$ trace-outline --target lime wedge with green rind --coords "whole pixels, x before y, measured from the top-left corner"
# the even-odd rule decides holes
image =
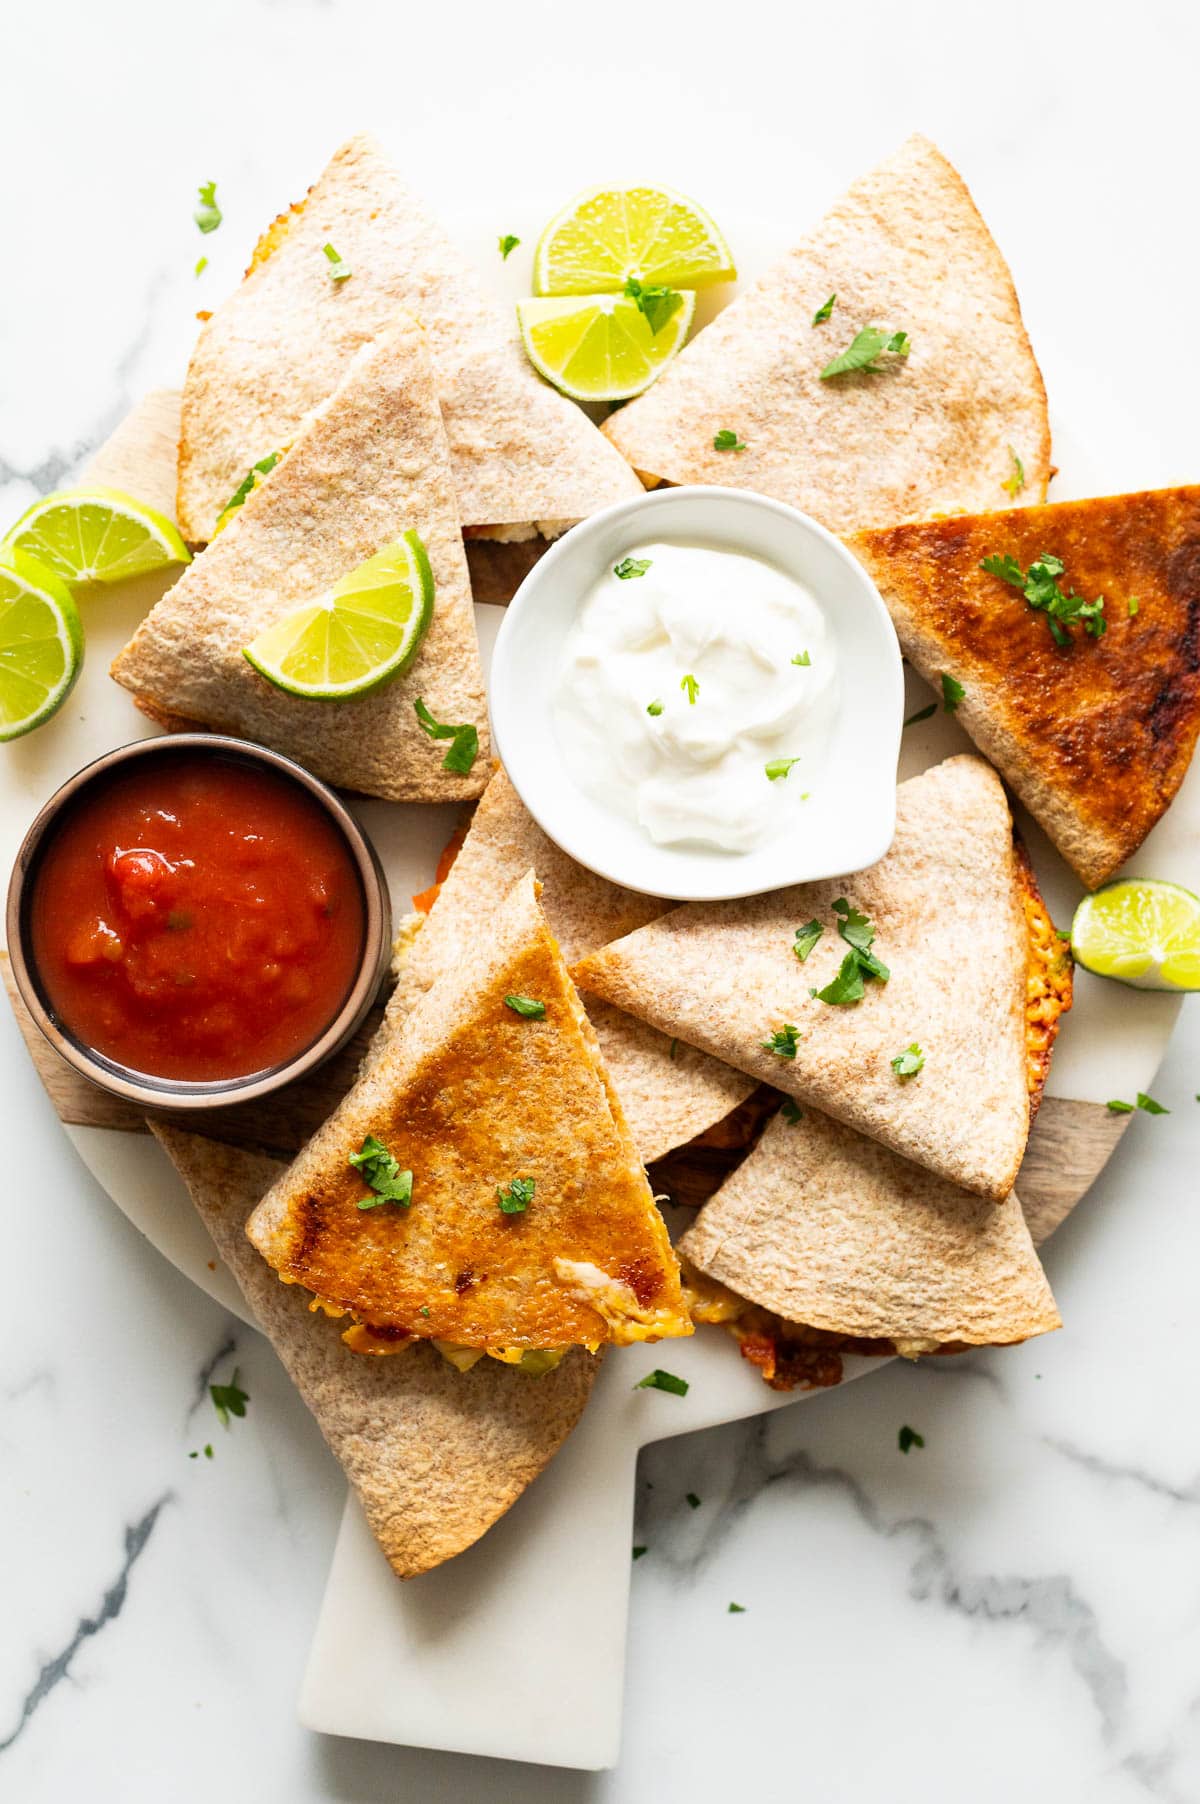
[[[0,742],[15,739],[44,723],[60,708],[73,687],[83,664],[84,636],[79,614],[68,588],[55,573],[27,555],[0,546]]]
[[[516,304],[524,348],[536,370],[565,394],[584,403],[627,399],[644,391],[684,344],[694,311],[695,295],[683,290],[681,305],[656,334],[633,299],[611,294],[524,299]]]
[[[537,246],[534,263],[534,293],[540,296],[579,295],[620,292],[631,275],[644,283],[693,290],[735,278],[736,271],[728,244],[712,218],[696,203],[673,190],[652,186],[627,188],[593,188],[577,196],[548,224]]]
[[[1177,993],[1200,990],[1200,897],[1172,882],[1146,879],[1128,879],[1115,882],[1084,898],[1077,908],[1072,927],[1072,949],[1076,962],[1097,975],[1143,989]]]
[[[417,532],[410,530],[340,579],[326,597],[296,609],[263,631],[243,653],[250,663],[275,686],[291,694],[309,699],[332,700],[368,694],[403,673],[413,663],[434,614],[434,582],[426,551]]]
[[[6,536],[3,546],[31,556],[70,585],[111,584],[190,560],[190,554],[175,526],[160,513],[120,491],[95,485],[51,493],[32,505]]]

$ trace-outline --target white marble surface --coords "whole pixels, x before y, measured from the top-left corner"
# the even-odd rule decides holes
[[[1155,1092],[1174,1113],[1136,1119],[1106,1176],[1047,1252],[1066,1331],[1022,1350],[885,1373],[797,1410],[654,1448],[643,1458],[624,1752],[618,1771],[595,1777],[312,1737],[295,1726],[294,1701],[342,1499],[340,1476],[272,1354],[146,1248],[83,1170],[63,1138],[6,1016],[0,1016],[8,1282],[0,1335],[0,1799],[53,1804],[82,1792],[104,1804],[221,1797],[293,1804],[409,1799],[664,1804],[746,1788],[763,1800],[1008,1804],[1014,1796],[1072,1804],[1189,1803],[1200,1795],[1200,1417],[1195,1400],[1200,1008],[1186,1007]],[[1181,5],[1005,6],[692,6],[685,14],[524,4],[427,8],[250,0],[176,6],[71,2],[6,18],[5,281],[0,307],[0,514],[61,479],[144,387],[178,377],[199,308],[236,279],[258,224],[300,188],[343,134],[372,124],[446,213],[534,238],[544,206],[590,180],[652,175],[695,189],[712,207],[800,220],[915,125],[929,131],[962,166],[1014,267],[1057,417],[1103,442],[1113,486],[1196,476],[1197,367],[1190,330],[1200,261],[1192,227],[1198,15]],[[203,1389],[238,1364],[252,1399],[247,1419],[221,1431]],[[227,222],[202,241],[189,220],[195,186],[215,176]],[[554,1686],[531,1648],[527,1668],[496,1675],[502,1687]],[[897,1452],[901,1423],[925,1434],[924,1451]]]

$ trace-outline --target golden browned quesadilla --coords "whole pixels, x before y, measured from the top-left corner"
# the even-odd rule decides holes
[[[603,430],[648,482],[730,484],[758,491],[798,506],[833,530],[1043,499],[1051,455],[1045,393],[1008,270],[959,175],[929,141],[914,136],[894,156],[852,186],[816,229],[696,336],[648,392],[614,414]],[[900,351],[883,350],[875,366],[822,379],[822,371],[869,326],[908,337]],[[733,429],[746,447],[732,452],[714,449],[716,434]],[[832,294],[837,297],[827,319],[813,319]]]
[[[880,587],[907,656],[930,682],[949,672],[964,688],[956,717],[1035,816],[1084,883],[1095,888],[1135,852],[1178,791],[1200,733],[1200,487],[1189,487],[1057,504],[863,532],[847,541]],[[1011,582],[981,567],[984,559],[1005,559]],[[1025,599],[1032,566],[1034,600],[1049,601],[1058,614]],[[1102,614],[1076,614],[1078,600],[1090,609],[1102,595]]]
[[[445,439],[422,332],[416,322],[401,316],[391,332],[365,348],[346,368],[341,386],[300,429],[289,452],[235,511],[211,546],[186,569],[116,659],[112,673],[156,718],[200,724],[252,738],[297,758],[317,775],[346,788],[399,800],[450,800],[477,795],[486,781],[487,712],[470,592]],[[243,656],[245,647],[267,626],[327,593],[339,579],[412,528],[426,547],[435,584],[434,617],[412,667],[381,689],[359,697],[325,701],[289,695],[259,674]],[[419,697],[439,722],[475,724],[481,751],[469,773],[444,768],[445,746],[425,733],[413,707]]]
[[[408,1578],[430,1569],[470,1546],[504,1513],[553,1456],[582,1413],[599,1361],[577,1348],[537,1379],[485,1359],[468,1372],[457,1371],[430,1345],[413,1346],[402,1359],[365,1359],[345,1347],[334,1324],[313,1311],[300,1288],[282,1286],[246,1239],[245,1224],[258,1199],[286,1170],[276,1161],[156,1123],[151,1128],[174,1163],[217,1247],[358,1495],[372,1531],[398,1576]]]
[[[1023,1031],[1027,952],[1011,818],[999,778],[978,758],[960,755],[898,786],[896,839],[880,863],[852,876],[728,902],[684,905],[575,965],[579,986],[637,1014],[652,1024],[827,1112],[947,1180],[995,1200],[1008,1196],[1024,1151],[1030,1120]],[[891,1062],[915,1041],[926,1058],[919,1082],[902,1082]],[[870,970],[871,958],[885,966],[886,978]]]
[[[427,920],[420,915],[401,925],[395,965],[397,984],[388,1005],[385,1032],[403,1032],[403,1023],[426,992],[467,957],[495,903],[527,869],[536,870],[541,886],[541,905],[568,965],[664,913],[671,904],[622,888],[576,864],[540,831],[502,770],[496,771],[442,880]],[[686,1044],[679,1044],[626,1012],[594,999],[587,1007],[609,1075],[642,1160],[648,1163],[696,1136],[737,1106],[754,1087],[753,1080]]]
[[[374,139],[359,135],[341,146],[304,201],[279,217],[264,235],[244,282],[205,324],[192,357],[184,390],[177,509],[181,531],[192,544],[207,542],[229,497],[256,461],[292,442],[306,416],[331,394],[360,348],[393,325],[400,309],[414,313],[426,329],[449,439],[460,517],[467,528],[503,529],[504,536],[533,534],[541,523],[551,535],[573,520],[640,491],[635,476],[579,408],[542,382],[523,355],[513,314],[488,298],[473,268],[409,191]],[[324,245],[334,246],[345,278],[334,279]]]
[[[649,1339],[692,1332],[680,1295],[677,1265],[593,1033],[538,904],[530,872],[497,905],[489,929],[425,997],[251,1217],[248,1236],[285,1281],[303,1284],[333,1310],[351,1312],[373,1345],[422,1337],[501,1353]]]

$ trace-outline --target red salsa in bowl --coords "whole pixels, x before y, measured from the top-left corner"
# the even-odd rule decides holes
[[[26,982],[63,1038],[102,1062],[169,1086],[238,1086],[236,1081],[288,1067],[317,1045],[365,987],[364,1013],[383,968],[367,943],[373,857],[337,798],[287,761],[254,748],[189,735],[187,741],[142,741],[142,754],[103,761],[37,823],[17,915]]]

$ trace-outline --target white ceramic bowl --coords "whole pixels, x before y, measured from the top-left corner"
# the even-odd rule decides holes
[[[804,514],[782,503],[742,490],[698,486],[663,489],[607,509],[574,526],[536,564],[513,597],[497,637],[491,671],[490,710],[498,753],[521,799],[546,834],[579,863],[628,888],[678,900],[718,900],[860,870],[882,857],[894,835],[896,770],[902,721],[904,687],[899,646],[886,608],[866,571],[834,536]],[[837,649],[840,692],[824,774],[804,808],[801,827],[750,852],[734,853],[689,846],[656,846],[642,827],[585,794],[572,779],[558,742],[552,704],[565,643],[583,597],[599,576],[632,549],[653,540],[703,544],[763,557],[812,590],[823,609]]]

